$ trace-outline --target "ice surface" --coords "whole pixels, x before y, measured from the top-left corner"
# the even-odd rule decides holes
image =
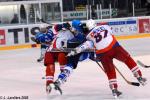
[[[0,51],[0,100],[3,100],[4,98],[17,96],[16,97],[28,96],[28,100],[105,100],[109,99],[109,100],[113,99],[111,92],[108,85],[108,81],[106,76],[102,70],[100,69],[96,63],[91,61],[87,61],[79,63],[78,67],[73,73],[67,83],[63,85],[62,90],[63,88],[63,95],[61,96],[56,93],[56,91],[53,91],[51,95],[47,96],[45,92],[45,80],[40,79],[45,75],[45,68],[42,63],[37,63],[36,61],[40,54],[40,52],[39,48],[33,48],[31,49],[24,49],[8,51]],[[118,78],[119,90],[123,92],[123,94],[121,98],[123,100],[150,100],[150,85],[149,81],[150,77],[150,69],[147,68],[147,69],[140,67],[143,73],[143,76],[147,78],[148,82],[146,86],[142,86],[138,87],[129,85],[123,80],[121,76],[117,73]],[[136,60],[140,60],[144,63],[148,65],[150,65],[149,58],[150,60],[150,39],[148,38],[144,38],[140,39],[126,40],[120,41],[120,42],[133,57]],[[123,64],[115,60],[115,64],[118,68],[128,80],[133,81],[137,81],[133,76],[129,69]],[[59,68],[57,63],[56,65],[56,77],[59,72]],[[18,100],[20,99],[10,99],[13,100]],[[22,99],[20,100],[25,100],[26,99]]]

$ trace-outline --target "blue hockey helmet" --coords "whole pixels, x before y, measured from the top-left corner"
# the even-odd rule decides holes
[[[72,27],[76,29],[74,30],[81,31],[82,31],[82,24],[80,20],[73,20],[72,23]]]

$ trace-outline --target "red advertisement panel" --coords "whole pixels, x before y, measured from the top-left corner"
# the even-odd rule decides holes
[[[0,45],[5,45],[6,44],[5,37],[5,30],[0,30]]]
[[[150,33],[150,19],[139,19],[139,32],[142,33]]]

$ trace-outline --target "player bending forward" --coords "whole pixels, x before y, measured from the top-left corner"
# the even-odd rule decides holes
[[[86,37],[87,41],[85,42],[81,45],[75,49],[71,51],[68,55],[69,56],[73,56],[79,53],[85,51],[83,50],[89,49],[95,48],[95,52],[98,60],[101,61],[101,62],[103,66],[105,71],[108,78],[110,88],[114,97],[117,97],[122,94],[119,90],[118,92],[118,86],[116,77],[115,66],[113,63],[113,60],[114,58],[126,64],[128,67],[132,72],[135,77],[139,82],[140,84],[145,85],[146,83],[146,79],[142,77],[142,74],[139,68],[136,63],[131,57],[127,51],[121,46],[112,34],[112,32],[111,28],[107,25],[96,26],[96,24],[94,20],[88,20],[86,23],[86,25],[89,30],[89,32]],[[91,48],[91,45],[93,45],[93,47]]]
[[[46,50],[49,46],[50,44],[51,46],[51,42],[52,42],[54,38],[54,34],[50,28],[49,29],[49,25],[45,24],[40,27],[40,32],[37,32],[35,36],[36,37],[34,37],[31,39],[37,43],[37,44],[41,44],[40,47],[41,51],[41,55],[40,56],[37,60],[37,62],[41,62],[44,58],[45,56]]]

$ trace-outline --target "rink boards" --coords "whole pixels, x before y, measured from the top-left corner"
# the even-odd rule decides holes
[[[141,38],[146,37],[150,37],[150,17],[148,16],[145,16],[141,17],[137,17],[119,18],[106,19],[100,20],[95,20],[98,26],[99,25],[108,25],[112,28],[113,34],[114,35],[116,36],[118,40],[126,39]],[[0,26],[0,50],[9,50],[13,49],[28,48],[36,47],[35,42],[30,39],[36,34],[36,31],[40,30],[40,26],[43,24],[30,24],[26,25],[20,25],[4,26]],[[84,20],[83,22],[85,22]]]
[[[29,48],[33,48],[41,46],[38,44],[33,43],[31,44],[24,44],[20,45],[6,46],[0,47],[0,50],[11,50],[18,49]],[[125,40],[130,39],[143,38],[150,38],[150,34],[134,34],[136,35],[132,35],[120,36],[114,36],[118,39],[116,40]]]

